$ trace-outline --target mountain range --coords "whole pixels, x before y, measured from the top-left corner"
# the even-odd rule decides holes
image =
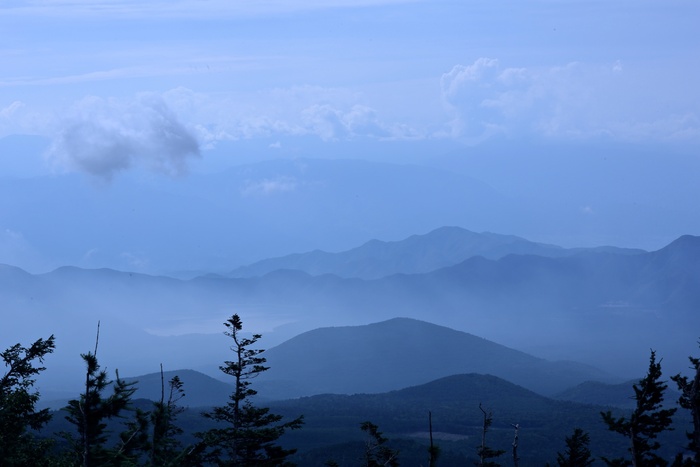
[[[419,274],[454,265],[473,257],[479,256],[487,259],[496,260],[512,254],[558,257],[568,256],[586,251],[626,254],[639,254],[644,250],[607,247],[566,249],[557,246],[533,242],[516,236],[496,234],[487,232],[477,233],[458,227],[442,227],[423,235],[413,235],[403,240],[391,242],[372,240],[359,247],[337,253],[332,253],[316,250],[310,252],[263,260],[231,271],[226,277],[248,277],[261,276],[277,270],[288,269],[302,271],[312,275],[332,274],[346,278],[376,279],[394,274]]]
[[[402,256],[417,264],[421,258],[449,257],[450,243],[454,252],[469,248],[448,239],[482,237],[481,244],[502,240],[499,259],[474,256],[462,261],[455,252],[455,264],[421,273],[397,273],[370,280],[333,274],[311,275],[305,271],[281,269],[260,276],[231,278],[207,275],[188,280],[103,269],[93,270],[65,266],[45,274],[31,274],[11,266],[0,267],[0,306],[12,319],[12,326],[0,329],[1,342],[26,342],[55,333],[58,346],[48,373],[54,367],[57,375],[80,375],[80,354],[93,348],[97,322],[101,322],[100,355],[125,374],[151,374],[162,362],[166,369],[187,367],[215,375],[228,350],[222,324],[233,312],[241,315],[248,330],[264,334],[261,344],[268,349],[301,333],[321,327],[359,325],[401,317],[433,322],[551,360],[571,360],[593,365],[622,378],[638,377],[644,370],[649,348],[654,348],[672,372],[685,371],[688,355],[694,354],[700,326],[700,238],[685,235],[658,251],[644,252],[616,249],[568,251],[548,246],[532,246],[555,254],[506,254],[508,241],[520,253],[525,243],[509,237],[464,232],[448,227],[424,238],[412,238],[403,245],[391,245],[395,255],[384,258],[387,264],[399,264]]]

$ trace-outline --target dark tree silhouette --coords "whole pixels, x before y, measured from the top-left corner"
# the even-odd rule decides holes
[[[505,450],[494,450],[486,444],[486,434],[492,423],[492,419],[493,413],[484,409],[480,403],[479,408],[483,413],[482,436],[482,440],[481,444],[477,449],[477,454],[479,458],[479,462],[475,465],[493,467],[498,467],[500,464],[492,460],[500,456],[505,453]]]
[[[622,458],[611,460],[602,458],[609,465],[631,465],[636,467],[647,466],[663,467],[669,464],[655,453],[661,445],[655,440],[659,434],[670,427],[675,409],[663,409],[662,405],[667,384],[660,380],[662,374],[660,362],[656,362],[656,354],[652,349],[650,359],[648,374],[637,384],[633,385],[634,395],[636,406],[629,418],[621,417],[616,419],[610,411],[600,413],[609,430],[619,433],[629,439],[630,445],[628,449],[631,455],[631,460]]]
[[[150,461],[151,465],[166,466],[182,465],[187,455],[188,450],[183,450],[177,436],[183,433],[182,429],[175,424],[177,416],[185,410],[176,403],[185,396],[182,382],[179,377],[175,376],[169,380],[167,398],[162,366],[161,364],[161,397],[159,401],[154,402],[154,408],[150,415],[150,419],[152,426],[152,439],[150,455]]]
[[[361,430],[369,434],[365,446],[364,467],[382,467],[386,466],[393,467],[398,467],[398,452],[393,450],[386,446],[387,438],[378,430],[378,426],[368,421],[364,421],[360,426]]]
[[[39,465],[47,446],[45,442],[38,442],[29,430],[39,430],[52,418],[48,409],[36,410],[36,404],[40,398],[38,392],[32,392],[35,376],[46,369],[42,366],[35,366],[37,361],[42,364],[46,355],[53,352],[55,345],[53,335],[46,339],[39,339],[27,348],[17,344],[2,352],[0,357],[6,369],[0,381],[0,464],[9,466],[18,465]]]
[[[700,358],[695,358],[691,356],[689,359],[691,363],[691,368],[695,371],[692,380],[685,376],[677,375],[670,377],[676,383],[681,394],[678,402],[681,407],[690,411],[693,419],[693,431],[686,433],[689,440],[687,448],[692,454],[692,458],[683,460],[682,454],[676,462],[676,464],[681,463],[680,465],[700,465]]]
[[[94,353],[80,354],[86,365],[86,376],[84,390],[77,399],[71,400],[65,410],[69,413],[65,418],[77,428],[77,438],[70,433],[62,434],[72,447],[73,463],[85,467],[120,464],[132,451],[132,442],[140,442],[144,439],[139,436],[139,429],[143,427],[143,420],[137,420],[131,424],[121,438],[121,444],[112,450],[107,448],[107,420],[120,415],[124,409],[128,409],[135,389],[134,383],[127,383],[116,374],[116,381],[110,381],[105,370],[101,370],[96,356],[99,342],[99,323]],[[112,384],[112,394],[103,398],[103,392]]]
[[[571,437],[566,437],[565,442],[567,447],[564,454],[557,453],[557,465],[560,467],[586,467],[594,463],[594,459],[588,447],[590,440],[589,435],[580,428],[576,428]]]
[[[260,355],[264,350],[252,348],[262,336],[254,333],[250,338],[242,336],[243,325],[239,316],[235,314],[223,324],[228,328],[224,333],[234,341],[231,347],[235,357],[220,367],[221,371],[234,378],[234,389],[227,404],[203,415],[217,422],[226,423],[226,427],[212,429],[199,435],[203,443],[210,451],[203,456],[205,460],[221,465],[242,466],[269,466],[292,465],[286,459],[297,450],[283,448],[275,443],[287,429],[299,429],[303,423],[302,416],[287,422],[282,422],[282,416],[270,413],[268,408],[255,407],[250,399],[257,393],[251,386],[251,380],[269,368],[263,365],[267,360]]]

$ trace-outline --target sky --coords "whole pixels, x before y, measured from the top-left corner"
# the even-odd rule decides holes
[[[654,146],[660,148],[658,158],[669,150],[700,158],[700,40],[697,29],[700,7],[697,1],[533,1],[271,0],[251,2],[212,0],[150,1],[10,1],[0,2],[0,138],[13,150],[0,155],[0,168],[6,177],[76,176],[103,191],[136,172],[166,179],[233,166],[245,159],[244,149],[256,144],[270,155],[294,148],[295,154],[314,157],[336,151],[339,147],[372,148],[365,154],[390,154],[396,162],[414,147],[427,154],[459,148],[476,148],[504,141],[513,148],[533,144]],[[26,232],[6,220],[0,240],[0,253],[18,248]],[[269,187],[291,186],[285,180],[267,181]],[[31,135],[35,139],[15,140],[17,135]]]

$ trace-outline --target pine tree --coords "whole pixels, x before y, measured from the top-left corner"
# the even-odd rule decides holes
[[[386,466],[393,467],[398,467],[398,452],[389,448],[385,443],[389,440],[378,430],[378,426],[368,421],[361,423],[361,430],[368,434],[368,440],[366,441],[364,467],[382,467]]]
[[[235,314],[224,323],[227,329],[224,333],[233,340],[232,350],[234,354],[234,360],[225,362],[220,368],[223,373],[234,378],[234,389],[227,404],[204,414],[208,418],[227,425],[222,428],[214,428],[200,435],[203,444],[212,449],[204,456],[206,460],[222,465],[241,466],[269,466],[292,465],[286,459],[297,450],[282,448],[275,443],[287,429],[299,429],[303,422],[302,416],[287,422],[282,422],[282,416],[270,413],[269,408],[260,408],[253,405],[251,399],[258,392],[251,388],[251,380],[268,369],[265,358],[260,355],[264,350],[252,348],[262,336],[255,333],[250,339],[242,336],[243,325],[239,316]]]
[[[118,371],[114,382],[109,379],[106,371],[101,370],[96,356],[99,342],[99,325],[94,353],[80,354],[86,365],[86,376],[84,390],[78,399],[70,400],[65,410],[69,413],[65,418],[77,428],[77,438],[68,432],[63,434],[66,439],[72,447],[73,464],[85,467],[110,465],[119,464],[132,450],[130,443],[136,439],[132,436],[126,438],[122,437],[120,446],[115,450],[106,448],[107,439],[106,420],[119,416],[121,412],[129,407],[132,396],[135,390],[134,383],[127,383],[119,377]],[[112,395],[103,398],[103,392],[112,384]]]
[[[652,349],[650,359],[648,374],[637,384],[633,385],[636,407],[629,419],[624,417],[615,418],[610,411],[601,412],[604,421],[610,430],[621,434],[629,439],[630,445],[628,449],[631,455],[631,460],[622,458],[611,460],[602,458],[609,465],[631,465],[635,467],[650,466],[661,467],[669,464],[655,453],[661,445],[655,440],[659,434],[670,427],[675,409],[662,409],[664,393],[667,387],[666,383],[660,380],[662,374],[660,362],[656,362],[656,354]]]
[[[700,465],[700,358],[695,358],[691,356],[689,359],[695,373],[693,379],[689,381],[688,377],[678,374],[670,378],[676,383],[681,394],[678,402],[681,407],[690,411],[693,419],[693,432],[686,433],[689,440],[687,448],[692,454],[692,462],[688,460],[686,465]],[[682,454],[677,462],[682,462]]]
[[[479,403],[479,408],[483,413],[482,436],[482,440],[481,444],[477,449],[477,454],[479,458],[479,462],[475,465],[491,467],[498,467],[500,464],[492,460],[500,456],[505,453],[505,450],[494,450],[486,444],[486,434],[492,423],[492,417],[493,415],[491,411],[486,411]]]
[[[177,405],[178,401],[184,397],[183,383],[177,375],[171,378],[168,384],[169,389],[167,400],[166,396],[162,365],[161,366],[161,399],[154,403],[154,409],[151,413],[152,433],[152,442],[150,456],[151,465],[165,466],[172,465],[181,465],[187,453],[181,449],[181,444],[176,437],[184,431],[174,423],[177,417],[185,409]]]
[[[567,448],[564,454],[557,453],[557,463],[559,467],[586,467],[593,464],[594,460],[588,447],[590,440],[590,436],[580,428],[576,428],[571,437],[566,437],[565,441]]]
[[[46,339],[39,339],[27,348],[17,344],[2,352],[0,356],[6,368],[5,374],[0,379],[0,464],[8,466],[33,465],[40,465],[41,458],[48,445],[44,442],[37,441],[28,431],[41,429],[52,417],[48,409],[36,410],[36,404],[40,398],[38,392],[32,392],[35,376],[46,369],[42,366],[35,366],[36,362],[43,363],[45,356],[55,349],[54,335]]]

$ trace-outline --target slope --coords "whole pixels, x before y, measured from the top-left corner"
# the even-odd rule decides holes
[[[589,379],[610,379],[608,375],[594,368],[570,362],[549,362],[464,332],[413,319],[398,318],[362,326],[322,328],[304,333],[266,351],[265,355],[272,369],[257,380],[259,392],[269,397],[285,398],[324,393],[376,393],[424,383],[441,377],[463,373],[493,374],[538,392],[550,394]]]

